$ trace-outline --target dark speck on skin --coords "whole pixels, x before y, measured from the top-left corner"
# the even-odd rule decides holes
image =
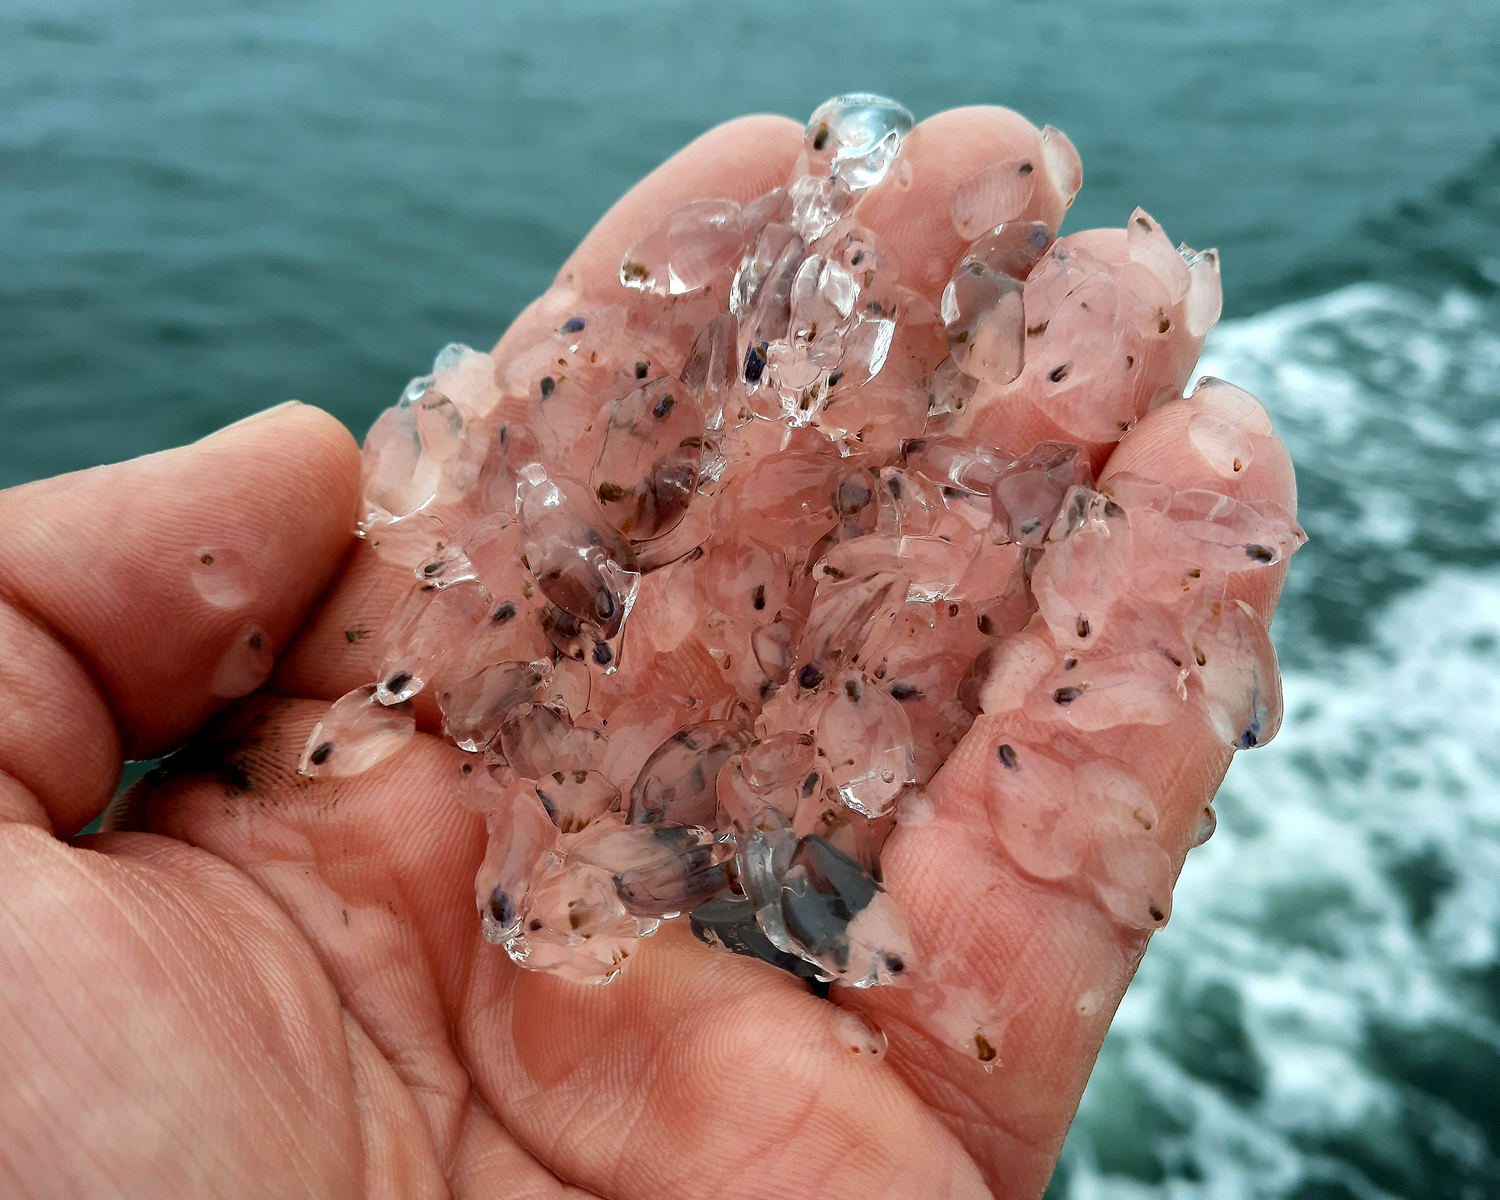
[[[649,362],[637,362],[635,365],[635,376],[637,380],[645,379],[649,370]]]
[[[810,689],[816,687],[822,678],[821,672],[811,664],[807,664],[798,671],[798,684],[805,689]]]
[[[330,741],[322,742],[314,749],[309,757],[309,761],[314,765],[320,766],[327,762],[334,749],[334,743]]]
[[[593,658],[596,663],[601,666],[606,666],[613,660],[613,653],[610,647],[605,643],[601,642],[595,644],[593,651]]]
[[[1000,744],[997,749],[997,756],[1002,766],[1009,770],[1015,770],[1017,766],[1017,756],[1012,746],[1008,744]]]
[[[410,681],[411,677],[410,673],[402,671],[392,675],[386,684],[387,690],[393,693],[398,693],[404,689]]]
[[[561,331],[569,333],[578,332],[584,329],[586,323],[583,318],[575,316],[571,318],[561,327]]]

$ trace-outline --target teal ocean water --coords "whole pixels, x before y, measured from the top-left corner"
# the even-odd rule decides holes
[[[1277,742],[1237,762],[1219,798],[1220,832],[1187,863],[1172,924],[1156,939],[1110,1035],[1049,1195],[1057,1197],[1479,1200],[1500,1194],[1500,65],[1500,7],[1492,0],[1124,0],[1079,3],[732,5],[699,2],[373,5],[334,0],[110,5],[98,0],[0,3],[0,487],[174,445],[289,396],[329,407],[359,433],[448,340],[488,346],[618,193],[699,131],[741,111],[805,114],[831,93],[866,88],[899,97],[921,116],[958,103],[1002,103],[1067,130],[1083,154],[1086,181],[1066,228],[1119,223],[1141,203],[1178,239],[1222,250],[1227,310],[1202,366],[1260,394],[1296,458],[1309,545],[1298,557],[1274,632],[1286,672],[1287,722]]]

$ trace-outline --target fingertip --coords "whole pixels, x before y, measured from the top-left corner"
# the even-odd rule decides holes
[[[352,530],[360,475],[360,444],[348,428],[328,412],[295,399],[245,417],[209,435],[195,445],[240,456],[279,456],[295,449],[301,454],[299,476],[310,488],[309,498],[327,497],[331,503],[344,496]]]
[[[1235,499],[1270,501],[1296,515],[1297,497],[1294,467],[1285,445],[1275,433],[1269,415],[1254,395],[1221,380],[1203,377],[1188,396],[1161,404],[1150,412],[1121,440],[1101,475],[1102,480],[1126,471],[1168,484],[1178,490],[1199,489],[1221,493]]]
[[[45,723],[10,724],[0,740],[0,765],[41,798],[59,831],[74,829],[103,806],[118,774],[120,756],[149,759],[174,746],[224,703],[261,685],[279,652],[332,576],[351,537],[359,474],[359,452],[349,433],[326,412],[301,404],[269,410],[189,446],[35,483],[0,494],[0,589],[8,619],[0,624],[0,650],[18,667],[12,692],[29,712],[49,715]]]

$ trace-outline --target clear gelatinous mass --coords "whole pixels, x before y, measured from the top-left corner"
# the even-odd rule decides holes
[[[490,842],[475,885],[483,932],[522,965],[585,983],[607,983],[662,921],[685,915],[702,941],[809,977],[861,987],[899,984],[925,969],[900,908],[882,883],[881,848],[903,820],[933,810],[923,790],[980,718],[1011,713],[1021,733],[986,748],[983,787],[994,837],[1021,875],[1071,891],[1129,930],[1155,929],[1170,912],[1171,867],[1147,789],[1124,762],[1088,754],[1091,732],[1191,718],[1235,749],[1265,743],[1278,729],[1282,693],[1264,615],[1231,595],[1236,577],[1281,563],[1305,538],[1290,515],[1273,506],[1099,468],[1134,423],[1164,402],[1193,405],[1188,437],[1209,480],[1235,480],[1275,436],[1255,399],[1216,379],[1181,401],[1193,357],[1220,310],[1217,254],[1173,247],[1154,220],[1137,209],[1113,258],[1055,228],[1083,178],[1072,143],[1048,126],[1029,155],[992,164],[956,186],[950,217],[965,246],[946,281],[925,295],[905,279],[899,254],[861,220],[864,199],[910,183],[900,157],[912,114],[891,100],[863,94],[835,97],[813,113],[793,178],[746,205],[706,195],[665,214],[624,252],[616,293],[587,303],[560,284],[533,307],[550,325],[496,358],[453,344],[374,425],[366,441],[359,529],[372,551],[414,575],[377,645],[371,685],[339,700],[312,736],[300,769],[313,777],[368,770],[412,736],[414,696],[435,700],[446,736],[467,755],[465,803],[486,813]],[[1009,405],[1040,433],[1025,445],[995,445],[985,434]]]

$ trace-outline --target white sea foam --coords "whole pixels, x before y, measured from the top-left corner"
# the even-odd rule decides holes
[[[1178,886],[1172,923],[1154,942],[1117,1018],[1070,1139],[1056,1190],[1072,1198],[1489,1195],[1500,1147],[1486,1146],[1486,1128],[1436,1086],[1413,1082],[1371,1045],[1372,1030],[1453,1031],[1470,1046],[1500,1056],[1500,1025],[1458,981],[1500,960],[1500,586],[1494,513],[1500,492],[1500,341],[1484,308],[1458,295],[1435,305],[1390,288],[1363,286],[1227,324],[1216,332],[1201,368],[1258,392],[1330,510],[1303,513],[1317,543],[1320,527],[1351,568],[1407,547],[1426,581],[1393,587],[1360,637],[1281,649],[1302,664],[1285,674],[1287,720],[1274,744],[1238,757],[1220,793],[1217,836],[1190,856]],[[1433,521],[1451,519],[1471,500],[1472,528],[1434,530]],[[1442,1186],[1413,1185],[1414,1172],[1445,1172]],[[1315,608],[1320,597],[1292,588],[1288,603]],[[1340,575],[1323,560],[1322,588],[1336,587]],[[1315,621],[1293,619],[1290,628],[1309,640]],[[1373,476],[1383,480],[1371,496],[1360,491]]]

